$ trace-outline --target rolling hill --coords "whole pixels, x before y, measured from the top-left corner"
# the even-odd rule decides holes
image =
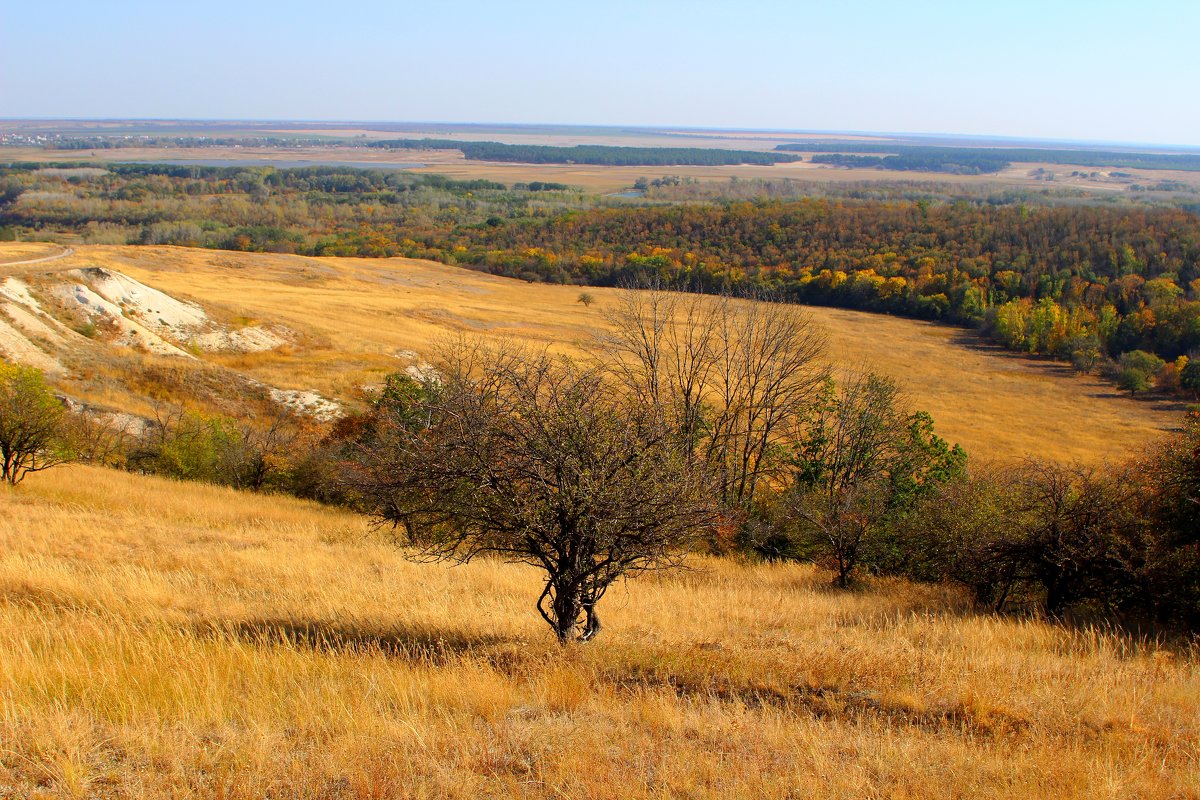
[[[0,244],[0,352],[47,370],[61,390],[74,399],[109,410],[147,415],[158,402],[180,402],[233,413],[285,404],[328,418],[388,373],[419,365],[441,338],[458,333],[512,338],[570,351],[586,347],[606,324],[604,311],[619,290],[590,289],[594,304],[579,303],[579,287],[532,284],[417,260],[326,258],[240,253],[169,247],[79,246],[68,253],[50,245]],[[829,333],[831,357],[842,367],[861,363],[897,377],[918,406],[934,414],[939,431],[978,458],[1011,459],[1033,454],[1061,460],[1116,460],[1177,425],[1179,409],[1170,404],[1128,399],[1098,380],[1075,376],[1061,365],[1007,354],[958,328],[845,310],[813,308],[810,313]]]

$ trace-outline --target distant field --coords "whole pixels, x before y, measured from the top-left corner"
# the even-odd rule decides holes
[[[1188,800],[1200,785],[1200,678],[1195,654],[1096,630],[977,615],[946,590],[880,581],[853,593],[833,591],[813,568],[695,559],[691,571],[617,583],[607,597],[604,636],[588,646],[560,650],[532,608],[539,586],[534,570],[482,560],[464,567],[413,563],[368,531],[362,518],[299,501],[85,467],[66,467],[33,476],[16,491],[0,486],[0,796],[27,798],[485,798],[1012,798]]]
[[[424,353],[441,337],[460,332],[509,337],[571,350],[586,345],[605,324],[603,310],[619,290],[587,289],[597,300],[589,308],[577,302],[581,287],[532,284],[417,260],[313,258],[174,248],[81,246],[68,259],[13,269],[42,273],[93,264],[113,268],[176,297],[194,299],[228,319],[247,319],[285,325],[303,334],[303,345],[265,353],[209,355],[205,358],[282,388],[315,389],[329,397],[346,398]],[[1046,457],[1092,461],[1122,458],[1178,424],[1180,409],[1127,398],[1098,380],[1073,376],[1063,365],[1007,354],[984,345],[969,332],[946,326],[847,310],[812,308],[813,317],[829,331],[833,358],[842,365],[863,362],[897,377],[921,407],[931,411],[942,434],[961,443],[976,457],[1010,459],[1036,453]],[[0,245],[0,261],[7,260],[10,245]],[[85,383],[74,388],[86,395]]]
[[[290,147],[130,148],[83,150],[42,150],[0,146],[0,162],[77,162],[90,163],[186,161],[205,162],[222,161],[280,163],[307,161],[355,166],[402,166],[416,172],[445,175],[459,179],[486,179],[509,184],[536,181],[560,182],[602,194],[629,188],[639,177],[655,178],[671,175],[705,181],[727,181],[731,178],[791,179],[821,183],[848,183],[914,181],[1036,189],[1074,188],[1106,195],[1134,184],[1153,184],[1169,180],[1200,188],[1200,173],[1159,170],[1121,169],[1129,178],[1071,176],[1071,171],[1096,172],[1096,168],[1024,163],[1015,163],[998,174],[968,175],[916,171],[892,172],[873,169],[837,167],[805,161],[767,166],[744,165],[720,166],[608,166],[545,164],[512,164],[465,160],[457,150],[390,151],[371,148],[331,146],[327,147]],[[628,146],[719,147],[746,150],[769,150],[776,142],[751,138],[713,139],[663,136],[598,139],[603,143]],[[505,138],[519,143],[565,145],[597,142],[597,137],[528,136]],[[460,135],[463,140],[488,140],[489,134]],[[425,166],[409,168],[414,161]],[[1055,180],[1044,180],[1051,173]],[[1043,169],[1041,177],[1034,170]]]

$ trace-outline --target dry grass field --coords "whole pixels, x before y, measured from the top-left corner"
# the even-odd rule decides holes
[[[509,184],[536,181],[562,182],[591,192],[611,193],[630,188],[639,177],[656,178],[671,175],[706,181],[726,182],[731,178],[791,179],[815,184],[925,182],[1033,189],[1078,189],[1106,195],[1125,190],[1130,183],[1153,184],[1166,179],[1200,187],[1200,172],[1122,169],[1129,179],[1071,177],[1071,171],[1096,172],[1096,168],[1018,162],[998,174],[956,175],[939,172],[893,172],[815,164],[808,160],[767,166],[746,165],[658,167],[504,163],[466,160],[458,151],[394,151],[336,146],[281,148],[245,147],[173,148],[131,148],[70,151],[0,148],[0,161],[89,163],[186,161],[205,162],[229,160],[263,164],[305,162],[352,166],[424,164],[409,171],[443,175],[463,180],[484,179]],[[569,145],[587,142],[631,146],[720,147],[768,151],[778,142],[750,137],[722,139],[678,137],[526,137],[479,134],[454,134],[459,139],[503,140],[514,143]],[[1040,167],[1056,174],[1054,183],[1039,180],[1032,172]],[[420,139],[428,134],[412,134]]]
[[[532,284],[417,260],[311,258],[174,248],[79,246],[73,255],[55,262],[12,268],[32,275],[93,264],[115,269],[179,298],[196,300],[223,319],[281,324],[302,335],[296,345],[265,353],[212,355],[205,358],[281,388],[318,391],[327,397],[346,398],[431,350],[437,340],[459,332],[513,338],[570,350],[588,344],[605,325],[604,309],[614,304],[617,290],[587,289],[597,299],[589,308],[578,302],[580,287]],[[1119,459],[1178,425],[1180,409],[1122,396],[1100,380],[1076,377],[1061,365],[1019,357],[984,345],[962,329],[855,311],[813,308],[814,319],[829,332],[831,356],[840,364],[864,363],[898,378],[919,406],[934,414],[939,431],[979,458],[1015,459],[1032,453],[1063,460]],[[76,379],[65,387],[86,399],[129,406],[136,398],[99,392],[94,383]],[[0,261],[8,250],[0,245]]]
[[[0,490],[0,796],[18,798],[851,798],[1200,798],[1200,666],[1197,652],[1100,631],[973,615],[945,591],[884,582],[844,594],[809,567],[696,560],[689,572],[640,577],[614,588],[606,600],[606,631],[595,643],[560,650],[531,607],[539,589],[534,571],[485,560],[461,567],[412,563],[352,515],[281,497],[260,496],[85,467],[63,467]]]

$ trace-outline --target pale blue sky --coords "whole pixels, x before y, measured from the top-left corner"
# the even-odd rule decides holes
[[[607,2],[440,2],[195,0],[191,2],[116,0],[37,2],[0,0],[0,117],[97,117],[520,122],[933,132],[1200,145],[1200,0],[1083,0],[762,2],[611,0]]]

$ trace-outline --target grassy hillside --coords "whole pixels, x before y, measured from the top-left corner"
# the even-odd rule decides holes
[[[291,345],[264,352],[203,354],[203,362],[241,372],[274,386],[297,390],[315,389],[329,398],[347,398],[386,374],[419,360],[440,337],[459,332],[518,338],[572,350],[589,342],[605,326],[604,309],[612,303],[617,290],[589,289],[595,300],[589,307],[578,302],[580,287],[532,284],[409,259],[345,259],[235,253],[182,248],[80,246],[66,259],[11,268],[18,275],[38,275],[90,265],[117,270],[177,298],[199,301],[213,317],[235,325],[281,325],[299,334]],[[1112,387],[1097,380],[1077,377],[1061,365],[1014,356],[984,345],[970,333],[957,328],[845,310],[814,308],[811,313],[829,332],[832,357],[843,366],[862,362],[899,379],[920,407],[931,411],[942,434],[963,444],[974,457],[1010,459],[1034,453],[1057,459],[1118,459],[1178,424],[1178,408],[1120,397]],[[120,366],[89,360],[87,371],[63,383],[74,395],[145,411],[144,386],[130,388],[128,377],[162,365],[165,358],[126,352]],[[21,257],[35,257],[39,252],[22,246]],[[7,260],[8,246],[0,246],[0,261]]]
[[[17,490],[0,490],[0,795],[8,797],[652,797],[1196,797],[1200,778],[1200,676],[1195,653],[1136,643],[1109,633],[972,615],[951,595],[889,582],[840,594],[809,568],[698,560],[686,574],[640,578],[612,590],[603,641],[561,652],[531,609],[539,584],[529,570],[488,561],[455,568],[410,563],[354,516],[295,501],[75,466],[36,475]]]

